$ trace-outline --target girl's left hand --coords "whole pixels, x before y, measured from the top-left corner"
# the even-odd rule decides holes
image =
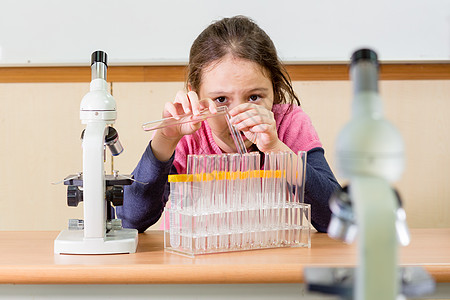
[[[244,103],[235,107],[229,111],[230,116],[232,117],[230,121],[234,125],[236,129],[243,132],[247,139],[256,145],[260,151],[265,152],[276,151],[278,146],[281,142],[278,137],[275,119],[274,118],[273,112],[264,107],[264,106],[251,103]]]

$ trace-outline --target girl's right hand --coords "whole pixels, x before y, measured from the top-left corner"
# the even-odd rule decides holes
[[[163,113],[163,118],[173,117],[180,120],[180,116],[191,113],[195,116],[200,114],[200,111],[206,108],[210,110],[211,113],[216,113],[217,111],[215,103],[210,99],[204,99],[200,100],[196,92],[190,91],[187,94],[180,90],[176,95],[174,102],[166,102]],[[167,139],[179,140],[185,135],[189,135],[198,130],[201,126],[201,121],[196,122],[191,122],[167,127],[159,129],[159,133]]]

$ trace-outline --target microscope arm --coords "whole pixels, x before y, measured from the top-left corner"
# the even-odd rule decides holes
[[[106,214],[105,190],[104,169],[104,140],[106,123],[102,121],[94,122],[87,122],[83,140],[83,168],[84,212],[85,238],[104,238],[105,234]]]
[[[395,299],[398,294],[399,281],[397,267],[397,251],[398,245],[395,226],[396,218],[396,211],[398,207],[398,201],[395,194],[388,181],[379,177],[359,175],[351,178],[350,189],[350,195],[353,200],[356,222],[358,226],[358,245],[359,249],[358,262],[359,267],[356,271],[356,299]]]

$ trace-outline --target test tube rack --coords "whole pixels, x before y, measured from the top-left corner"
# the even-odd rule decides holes
[[[264,158],[264,168],[260,170],[260,154],[256,152],[241,154],[203,155],[188,155],[186,174],[170,175],[170,207],[166,207],[164,213],[169,215],[164,217],[164,246],[166,251],[193,257],[202,254],[284,247],[311,247],[310,230],[311,207],[303,201],[306,166],[306,152],[300,151],[296,157],[292,152],[265,153]]]

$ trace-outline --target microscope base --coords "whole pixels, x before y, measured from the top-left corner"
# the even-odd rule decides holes
[[[338,295],[344,299],[354,299],[354,293],[356,271],[355,268],[347,267],[309,267],[304,270],[305,281],[308,291],[332,295]],[[427,271],[421,266],[398,267],[398,274],[401,283],[400,288],[400,293],[409,298],[421,297],[434,292],[435,288],[435,281]]]
[[[54,254],[108,254],[131,253],[135,253],[136,251],[138,240],[138,232],[134,229],[121,229],[119,230],[112,230],[106,234],[105,238],[92,238],[84,239],[84,230],[63,230],[54,241]]]

